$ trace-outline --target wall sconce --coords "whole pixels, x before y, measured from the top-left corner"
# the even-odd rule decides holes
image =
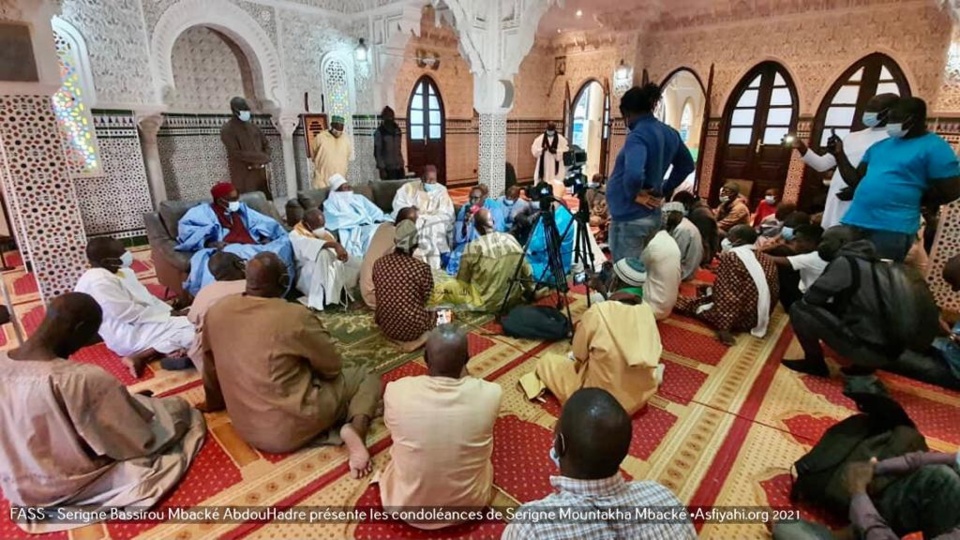
[[[625,64],[623,59],[621,59],[619,66],[616,68],[614,76],[616,81],[622,82],[630,78],[630,70]]]
[[[418,67],[423,68],[428,68],[432,70],[438,70],[440,66],[440,59],[438,54],[434,52],[429,52],[420,48],[416,53],[416,62]]]
[[[361,62],[367,62],[368,58],[368,48],[365,43],[365,38],[360,38],[357,46],[355,49],[355,57],[356,61]]]

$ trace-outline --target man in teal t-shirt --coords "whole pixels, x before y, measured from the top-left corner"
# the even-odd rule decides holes
[[[876,143],[865,154],[858,168],[854,169],[842,152],[842,142],[836,152],[838,164],[844,179],[856,191],[851,206],[840,222],[858,229],[864,238],[872,242],[881,258],[902,262],[913,244],[920,225],[921,207],[946,204],[960,198],[960,168],[955,152],[945,140],[926,129],[926,103],[920,98],[902,98],[891,108],[887,128],[890,138]]]

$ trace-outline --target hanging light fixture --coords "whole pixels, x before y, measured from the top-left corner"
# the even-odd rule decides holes
[[[360,38],[357,46],[355,49],[355,57],[356,61],[361,62],[366,62],[368,59],[368,48],[365,43],[365,38]]]
[[[630,78],[630,70],[625,64],[622,58],[619,65],[615,71],[615,79],[618,81],[624,81]]]

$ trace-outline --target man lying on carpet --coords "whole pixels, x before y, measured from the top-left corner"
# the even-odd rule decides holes
[[[750,331],[751,335],[760,338],[766,337],[770,317],[779,298],[779,289],[776,265],[766,256],[755,252],[754,245],[757,239],[757,232],[750,225],[737,225],[730,230],[723,242],[723,251],[720,255],[713,292],[694,298],[679,297],[675,311],[701,319],[716,328],[718,340],[730,346],[736,342],[732,332]]]
[[[418,349],[424,345],[429,331],[436,326],[437,313],[426,309],[434,287],[433,274],[428,264],[414,257],[418,244],[418,233],[415,221],[405,220],[397,224],[395,232],[395,251],[380,258],[373,266],[373,282],[377,297],[377,306],[374,319],[378,327],[389,339],[399,342],[401,349],[408,352]]]
[[[204,350],[203,339],[203,331],[206,314],[212,306],[224,298],[244,293],[246,289],[245,262],[238,256],[234,254],[220,251],[212,255],[209,260],[209,270],[216,280],[201,289],[194,299],[187,314],[187,318],[195,327],[195,337],[189,352],[189,357],[200,372],[203,372],[203,362],[208,351]]]
[[[852,497],[849,513],[851,523],[858,538],[866,540],[897,540],[902,536],[895,531],[907,533],[921,531],[924,539],[941,540],[960,540],[960,453],[948,454],[933,452],[913,452],[880,461],[875,458],[869,462],[851,463],[847,467],[844,479],[847,488]],[[836,537],[830,529],[820,524],[801,520],[796,522],[776,524],[773,529],[773,540],[790,540],[800,538],[814,540],[832,540]],[[901,480],[889,485],[878,494],[867,491],[872,479],[884,476],[900,476]]]
[[[619,269],[630,259],[623,259],[614,267],[617,274],[611,289],[618,291],[610,296],[609,300],[592,305],[582,316],[574,334],[572,352],[567,356],[549,353],[539,359],[536,366],[536,375],[547,389],[563,404],[578,390],[585,387],[596,387],[606,389],[630,415],[640,410],[657,390],[659,384],[658,369],[662,346],[653,310],[641,297],[620,288],[634,284],[628,276],[621,278]]]
[[[207,429],[202,415],[179,397],[156,399],[132,394],[113,376],[95,365],[66,360],[69,356],[92,341],[101,325],[102,310],[91,296],[81,293],[68,293],[53,299],[39,328],[21,347],[0,354],[0,382],[4,389],[0,403],[0,482],[3,494],[13,507],[23,506],[94,507],[151,507],[173,489],[184,475],[202,445]],[[81,527],[82,523],[40,523],[17,523],[27,532],[42,533]]]
[[[293,247],[298,273],[296,287],[306,297],[306,305],[313,310],[322,311],[326,305],[338,304],[346,306],[353,300],[352,292],[358,282],[361,263],[360,257],[350,255],[346,250],[325,227],[326,221],[324,214],[317,207],[306,211],[302,219],[290,233],[290,240]]]
[[[499,385],[471,376],[466,369],[469,358],[467,334],[451,325],[443,325],[432,331],[425,346],[424,359],[428,369],[428,375],[405,377],[387,384],[384,396],[384,421],[393,441],[390,452],[391,458],[379,479],[381,499],[384,508],[449,507],[482,509],[490,503],[493,496],[493,427],[500,411],[502,390]],[[426,522],[409,522],[412,526],[423,529],[439,529],[456,523]]]
[[[283,260],[292,274],[294,270],[293,255],[287,233],[279,222],[250,208],[239,200],[239,195],[232,183],[218,183],[211,189],[212,203],[197,205],[186,212],[179,222],[176,251],[192,252],[191,272],[183,287],[194,297],[202,287],[214,281],[207,264],[209,257],[218,250],[234,253],[247,261],[258,253],[267,251],[275,253]]]
[[[826,231],[818,251],[823,259],[831,262],[822,275],[790,311],[791,324],[804,353],[804,359],[783,360],[782,364],[791,370],[821,377],[828,377],[830,373],[824,357],[821,341],[834,350],[850,364],[840,369],[845,377],[883,392],[883,386],[874,373],[879,367],[928,383],[960,389],[960,380],[956,379],[944,359],[915,353],[893,343],[894,336],[885,321],[877,291],[886,297],[891,293],[888,280],[875,284],[874,265],[889,264],[879,261],[874,245],[870,241],[861,240],[854,229],[840,226]],[[860,274],[858,278],[852,277],[854,270]],[[857,268],[851,268],[851,263],[857,264]]]
[[[572,508],[609,509],[647,507],[681,507],[682,503],[664,486],[652,481],[625,481],[618,468],[627,455],[632,434],[631,418],[610,393],[600,388],[585,388],[575,392],[563,407],[555,429],[555,438],[549,454],[560,470],[560,476],[551,476],[550,481],[556,492],[540,500],[524,504],[517,511],[514,521],[507,526],[502,536],[502,540],[546,540],[580,538],[585,539],[603,538],[684,540],[697,538],[692,522],[682,523],[678,521],[656,522],[612,519],[608,521],[524,520],[524,513],[542,513],[558,507]]]
[[[184,369],[190,367],[187,351],[194,339],[194,325],[184,316],[174,316],[173,308],[150,293],[130,267],[134,261],[133,256],[120,241],[109,237],[96,237],[87,242],[86,253],[91,268],[82,275],[75,287],[75,291],[88,294],[96,300],[103,312],[102,322],[99,332],[107,347],[116,354],[123,357],[123,362],[136,379],[140,376],[144,368],[150,361],[160,358],[164,369]]]
[[[375,310],[377,306],[375,289],[373,281],[373,266],[380,258],[393,252],[395,248],[395,223],[385,222],[379,225],[371,240],[367,251],[364,255],[360,266],[359,281],[362,299],[368,307]],[[400,209],[397,213],[396,223],[408,220],[418,223],[418,207],[413,206]]]
[[[247,266],[245,295],[225,298],[214,305],[206,315],[203,343],[210,352],[204,360],[203,379],[206,401],[197,407],[206,412],[226,409],[237,432],[247,443],[263,451],[276,453],[293,452],[326,433],[321,442],[346,444],[349,454],[349,468],[355,478],[365,476],[371,469],[369,453],[364,444],[364,438],[380,398],[380,378],[360,368],[344,368],[340,357],[322,323],[304,306],[283,300],[281,296],[288,287],[290,278],[282,262],[274,253],[263,253],[253,258]],[[340,424],[339,437],[330,430]]]

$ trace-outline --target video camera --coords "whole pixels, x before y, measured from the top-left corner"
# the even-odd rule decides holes
[[[568,151],[563,153],[563,161],[567,172],[564,179],[564,186],[572,189],[574,195],[579,195],[584,192],[587,187],[588,181],[585,174],[581,171],[587,162],[587,152],[577,145],[572,145]]]

